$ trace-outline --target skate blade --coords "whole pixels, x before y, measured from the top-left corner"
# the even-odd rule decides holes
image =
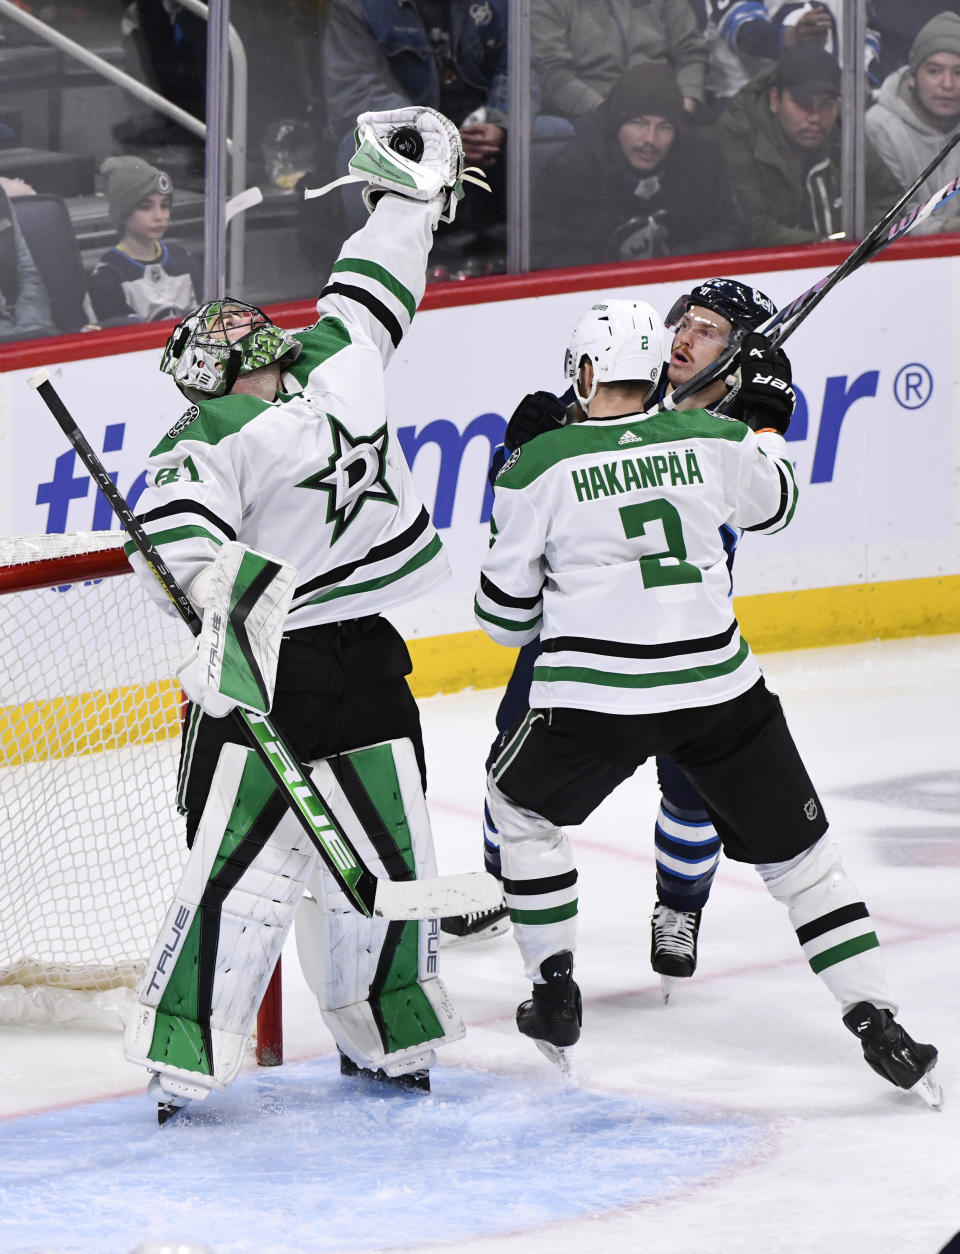
[[[943,1092],[942,1088],[932,1069],[920,1079],[909,1091],[916,1092],[931,1109],[941,1110],[943,1102]]]
[[[534,1039],[534,1043],[540,1051],[560,1072],[567,1079],[572,1078],[573,1073],[571,1061],[566,1048],[554,1046],[548,1042]]]
[[[478,931],[461,934],[449,933],[441,929],[440,938],[441,947],[447,948],[457,946],[469,946],[488,941],[506,933],[511,928],[511,921],[507,917]]]
[[[669,1004],[670,996],[679,982],[678,978],[676,977],[662,975],[660,978],[661,988],[664,1004]]]
[[[158,1103],[157,1109],[158,1125],[162,1127],[169,1121],[178,1115],[185,1114],[187,1110],[187,1102],[180,1102],[169,1101]]]

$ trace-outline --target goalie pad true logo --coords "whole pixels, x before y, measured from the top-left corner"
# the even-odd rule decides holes
[[[185,906],[179,906],[171,926],[171,936],[165,943],[146,991],[147,995],[152,991],[161,987],[157,976],[166,974],[169,961],[174,957],[191,916],[191,911]]]

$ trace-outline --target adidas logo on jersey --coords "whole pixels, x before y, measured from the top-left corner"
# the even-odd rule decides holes
[[[620,438],[618,442],[619,445],[627,445],[643,442],[642,437],[631,431],[626,431]]]

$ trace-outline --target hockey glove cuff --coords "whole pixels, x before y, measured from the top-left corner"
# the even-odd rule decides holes
[[[203,625],[193,651],[177,673],[187,697],[212,717],[224,717],[238,706],[266,714],[271,708],[276,677],[279,648],[296,581],[296,570],[288,564],[234,541],[222,546],[208,576],[203,571],[191,588],[191,596],[203,591]]]

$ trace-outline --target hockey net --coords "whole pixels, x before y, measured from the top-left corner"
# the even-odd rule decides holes
[[[0,782],[0,1024],[123,1028],[133,1003],[133,991],[157,936],[187,858],[184,821],[174,805],[184,698],[174,673],[189,651],[191,636],[179,619],[165,616],[145,594],[127,562],[119,533],[98,532],[0,539]],[[283,1058],[281,973],[279,962],[256,1020],[256,1058],[262,1065],[277,1065]]]
[[[187,629],[151,604],[130,570],[116,532],[0,539],[0,632],[4,661],[0,692],[0,830],[4,874],[0,878],[0,1023],[72,1023],[82,1026],[122,1025],[132,1001],[132,990],[159,931],[186,858],[182,819],[174,808],[182,696],[173,674],[190,647]]]

